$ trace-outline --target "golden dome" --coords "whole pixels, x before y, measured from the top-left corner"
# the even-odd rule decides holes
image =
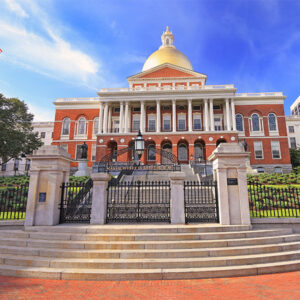
[[[149,56],[144,65],[142,71],[145,71],[165,63],[169,63],[178,66],[191,70],[193,70],[192,66],[189,60],[181,51],[177,50],[173,44],[174,38],[174,37],[171,31],[170,33],[168,26],[166,32],[164,32],[161,39],[162,39],[162,45],[159,50],[155,51],[154,53]]]

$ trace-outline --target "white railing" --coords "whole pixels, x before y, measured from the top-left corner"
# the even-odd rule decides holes
[[[253,97],[270,96],[283,96],[282,92],[264,92],[260,93],[238,93],[237,92],[236,97]]]
[[[57,98],[56,101],[57,102],[75,101],[99,101],[99,97],[78,97],[76,98]]]

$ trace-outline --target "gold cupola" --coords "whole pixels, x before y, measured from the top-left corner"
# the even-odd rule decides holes
[[[173,43],[174,43],[174,35],[169,31],[169,27],[167,25],[166,31],[161,35],[162,44],[159,49],[149,56],[144,65],[142,71],[145,71],[165,63],[169,63],[181,67],[191,70],[193,70],[192,66],[189,60],[181,51],[177,50]]]

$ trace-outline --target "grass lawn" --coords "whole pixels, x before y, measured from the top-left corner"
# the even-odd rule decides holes
[[[0,212],[0,220],[12,220],[25,219],[25,214],[27,213],[23,212]]]

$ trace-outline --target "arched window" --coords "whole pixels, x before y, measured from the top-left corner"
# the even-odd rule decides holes
[[[196,143],[194,146],[194,154],[195,158],[194,156],[195,161],[202,160],[204,159],[203,149],[203,145],[200,143]]]
[[[258,114],[253,114],[252,117],[252,131],[260,131],[260,122]]]
[[[277,127],[276,116],[274,113],[270,113],[268,116],[269,131],[277,131]]]
[[[62,135],[69,135],[70,121],[70,119],[69,118],[65,118],[63,121],[62,128]]]
[[[244,131],[243,120],[243,116],[240,114],[236,114],[236,129],[239,131]]]
[[[156,161],[156,156],[155,145],[149,145],[149,147],[147,149],[147,160],[150,161]]]
[[[96,134],[98,133],[98,130],[99,126],[98,128],[99,124],[99,117],[96,117],[93,122],[93,133]]]
[[[187,146],[184,144],[180,144],[178,147],[178,160],[181,161],[187,161],[188,159],[188,155]]]
[[[85,133],[85,129],[86,121],[84,117],[81,117],[78,122],[77,134],[80,135],[84,135]]]

